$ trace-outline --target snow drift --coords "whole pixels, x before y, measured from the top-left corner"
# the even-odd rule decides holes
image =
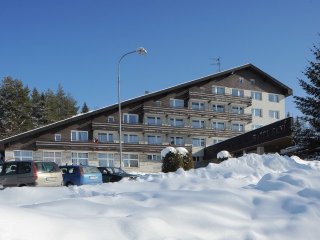
[[[232,158],[219,164],[211,164],[204,168],[188,171],[179,170],[175,173],[144,174],[135,182],[124,181],[93,186],[46,188],[10,188],[0,191],[0,240],[21,239],[25,240],[32,239],[148,239],[247,239],[317,239],[320,234],[320,185],[319,162],[305,162],[301,159],[285,157],[277,155],[262,155],[251,154],[238,158]]]

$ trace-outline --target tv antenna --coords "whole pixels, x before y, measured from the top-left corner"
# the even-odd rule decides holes
[[[217,57],[219,58],[209,58],[215,62],[210,65],[216,65],[218,68],[218,72],[222,71],[221,70],[221,57]]]

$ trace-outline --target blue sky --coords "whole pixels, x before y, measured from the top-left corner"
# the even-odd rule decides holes
[[[295,0],[242,1],[232,0],[221,1],[209,0],[116,0],[27,0],[0,0],[0,77],[9,76],[20,79],[31,88],[35,87],[42,91],[49,88],[55,90],[59,84],[78,101],[80,107],[85,100],[91,109],[103,107],[117,102],[117,63],[122,54],[142,46],[149,50],[146,56],[131,55],[126,57],[121,65],[121,96],[123,100],[143,95],[145,91],[155,91],[208,75],[217,72],[217,66],[212,65],[212,58],[221,57],[222,70],[227,69],[248,63],[252,63],[293,89],[295,95],[304,95],[298,84],[298,78],[304,77],[302,73],[312,58],[310,50],[314,44],[319,43],[320,1],[316,0],[299,1]],[[297,115],[297,111],[291,97],[287,100],[287,112]]]

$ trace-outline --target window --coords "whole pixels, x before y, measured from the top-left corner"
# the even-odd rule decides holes
[[[195,147],[204,147],[205,145],[205,139],[203,138],[192,138],[192,146]]]
[[[184,123],[183,119],[173,118],[171,118],[170,121],[170,125],[174,127],[184,127]]]
[[[216,144],[223,141],[222,139],[213,139],[213,144]]]
[[[136,114],[124,114],[123,117],[123,123],[132,124],[137,124],[138,122],[138,115]]]
[[[243,84],[244,80],[244,78],[243,77],[239,77],[239,79],[238,80],[240,84]]]
[[[147,159],[150,161],[161,161],[161,155],[155,154],[149,154],[151,155],[147,155]]]
[[[113,143],[114,141],[113,134],[111,133],[98,133],[98,141],[101,143]]]
[[[98,153],[98,158],[99,166],[104,167],[114,167],[114,154],[112,153]]]
[[[243,97],[244,97],[244,90],[238,89],[232,89],[232,96]]]
[[[71,131],[71,141],[79,141],[83,142],[88,141],[88,131]]]
[[[149,144],[154,144],[154,145],[158,144],[162,144],[161,136],[147,136],[148,145]]]
[[[252,115],[258,117],[262,117],[262,109],[252,108]]]
[[[205,128],[205,121],[203,120],[192,120],[192,128]]]
[[[216,112],[222,112],[220,113],[225,112],[225,106],[223,105],[218,104],[214,104],[213,107],[213,111]]]
[[[62,154],[61,152],[57,152],[54,151],[50,152],[43,152],[43,160],[49,162],[54,162],[58,164],[59,165],[63,164],[62,163]]]
[[[108,116],[107,118],[107,122],[110,123],[114,123],[115,121],[115,120],[114,116]]]
[[[239,132],[243,132],[244,130],[244,125],[243,124],[235,123],[236,124],[232,124],[232,131]]]
[[[232,106],[231,109],[230,113],[231,111],[231,113],[240,114],[244,114],[244,108],[240,106]]]
[[[225,123],[221,122],[213,122],[212,127],[213,129],[218,130],[225,130]]]
[[[252,125],[251,128],[252,126],[252,130],[258,129],[259,128],[264,126],[262,125]]]
[[[139,166],[139,159],[137,154],[123,154],[124,166],[125,167],[133,167],[138,168]]]
[[[32,160],[33,160],[33,153],[32,151],[24,150],[17,150],[15,151],[14,152],[14,157],[16,161]]]
[[[279,111],[269,110],[269,116],[270,118],[279,119],[280,118],[279,115]]]
[[[17,173],[18,167],[18,163],[14,162],[10,163],[7,163],[4,167],[3,174],[6,175],[15,175]]]
[[[163,124],[161,122],[161,118],[159,117],[147,117],[147,124],[150,125],[159,125]]]
[[[130,143],[137,144],[139,143],[139,139],[138,135],[132,134],[124,134],[124,143]]]
[[[180,145],[180,146],[184,145],[184,141],[183,137],[170,137],[170,144],[173,145]]]
[[[61,141],[62,137],[61,139],[61,134],[55,134],[55,141]]]
[[[222,95],[226,94],[225,93],[225,88],[223,87],[218,87],[214,86],[216,87],[212,87],[212,93]]]
[[[194,158],[193,156],[193,161],[196,162],[200,162],[201,161],[201,157],[199,156],[195,156]]]
[[[71,154],[72,164],[75,165],[88,165],[88,153],[82,152],[72,152]]]
[[[158,100],[159,101],[155,101],[155,106],[160,107],[161,107],[162,103],[162,102]]]
[[[251,94],[251,98],[255,100],[262,100],[262,93],[260,92],[256,92],[252,91]]]
[[[255,85],[256,81],[255,79],[250,79],[250,83],[253,85]]]
[[[202,102],[192,102],[192,109],[197,110],[205,110],[205,104]]]
[[[180,99],[170,99],[170,107],[177,108],[184,108],[184,100]]]
[[[279,102],[279,95],[273,94],[269,94],[269,101],[272,102]]]

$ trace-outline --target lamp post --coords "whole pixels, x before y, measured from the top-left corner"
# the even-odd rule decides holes
[[[128,52],[121,56],[118,63],[118,77],[117,81],[118,87],[118,103],[119,121],[119,152],[120,166],[120,170],[122,167],[122,113],[121,109],[120,90],[120,64],[123,58],[130,54],[137,53],[141,55],[143,55],[147,53],[147,51],[142,47],[139,48],[133,51]]]

